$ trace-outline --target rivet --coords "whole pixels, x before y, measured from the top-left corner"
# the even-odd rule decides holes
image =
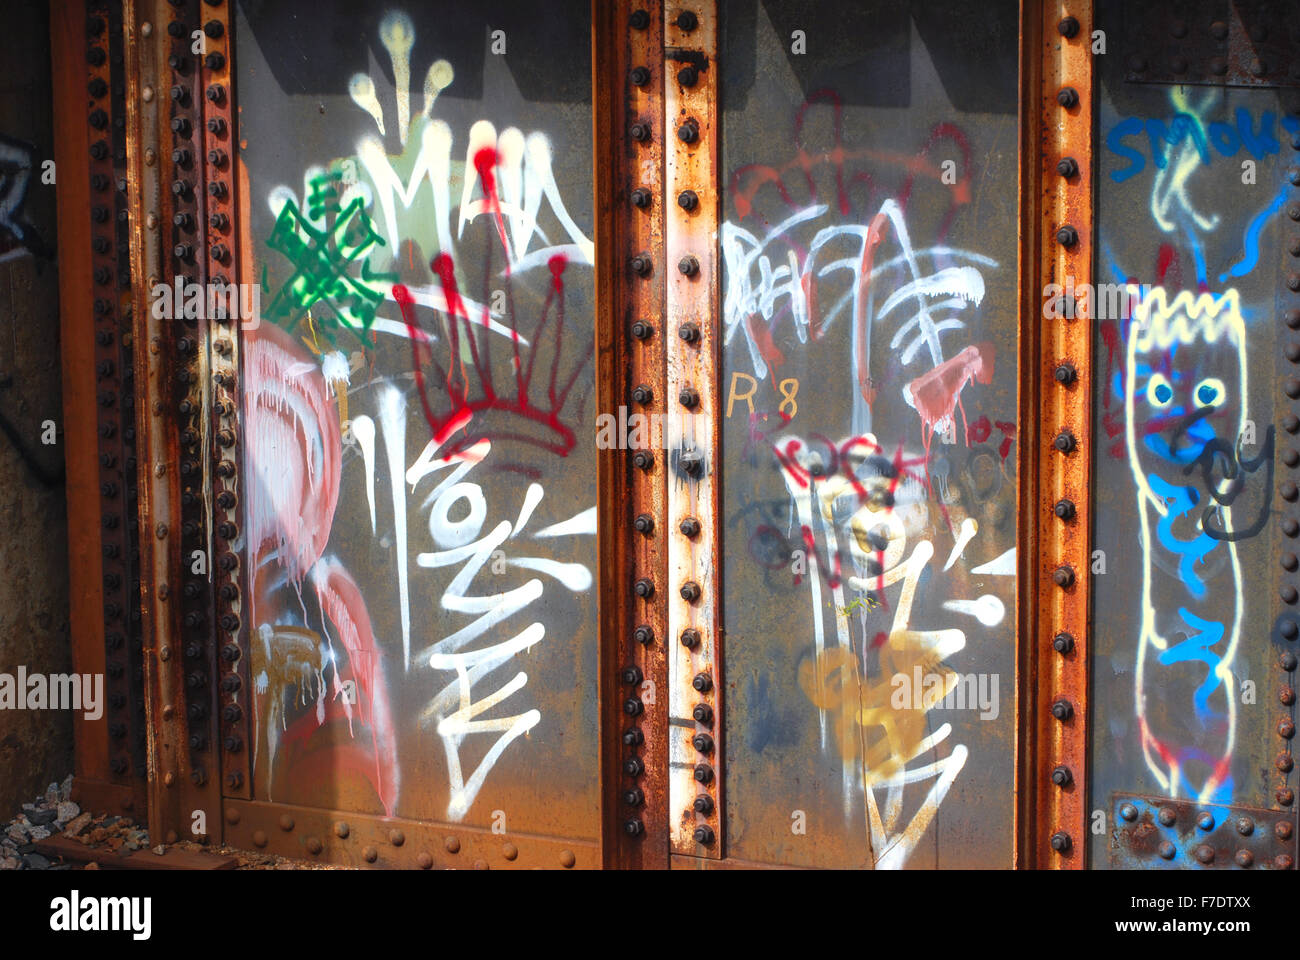
[[[141,24],[140,32],[142,37],[147,38],[151,36],[153,31],[152,23],[147,21]]]
[[[268,842],[267,834],[262,830],[258,829],[253,832],[252,839],[255,846],[261,847],[265,847]]]
[[[1197,826],[1204,831],[1209,831],[1213,829],[1215,825],[1215,820],[1212,814],[1208,812],[1202,812],[1197,819]]]
[[[1059,34],[1067,39],[1071,39],[1077,35],[1079,31],[1079,22],[1074,16],[1067,16],[1058,22],[1057,27]]]
[[[445,839],[444,846],[445,850],[453,855],[460,851],[460,842],[455,836],[449,836]]]
[[[1234,825],[1238,833],[1243,836],[1250,836],[1254,831],[1255,824],[1253,820],[1245,815],[1237,819]]]
[[[378,850],[372,846],[367,846],[363,848],[362,855],[364,860],[369,863],[374,863],[378,858]]]
[[[1053,509],[1056,516],[1060,519],[1067,521],[1073,519],[1076,513],[1075,504],[1067,498],[1063,498],[1056,503]]]
[[[1281,788],[1276,792],[1275,797],[1279,805],[1284,806],[1291,806],[1294,802],[1294,791],[1289,788]]]
[[[1290,739],[1294,737],[1296,730],[1294,721],[1289,717],[1285,717],[1277,724],[1277,732],[1283,739]]]
[[[1174,56],[1170,62],[1172,71],[1176,74],[1180,75],[1186,73],[1189,65],[1187,59],[1181,56]]]
[[[1280,820],[1275,823],[1274,830],[1275,836],[1280,840],[1285,841],[1291,838],[1293,831],[1293,825],[1288,821],[1284,820]]]
[[[169,720],[174,717],[175,710],[173,705],[167,703],[162,710],[162,715],[164,719]]]
[[[323,849],[323,844],[319,839],[313,836],[308,838],[305,843],[306,848],[311,854],[316,855],[320,854]]]
[[[168,529],[166,523],[159,523],[156,527],[155,532],[157,539],[161,540],[166,538],[168,534]]]
[[[1215,851],[1209,844],[1200,844],[1195,848],[1194,855],[1195,859],[1201,863],[1207,865],[1213,862],[1215,857]]]
[[[1289,855],[1283,854],[1274,858],[1274,865],[1277,869],[1284,870],[1289,870],[1293,868],[1294,864],[1294,859]]]
[[[565,849],[561,851],[559,859],[562,866],[567,869],[572,868],[576,863],[576,856],[571,850]]]
[[[180,841],[179,834],[174,830],[168,830],[164,836],[164,842],[168,844],[174,844]]]
[[[1300,564],[1300,561],[1294,553],[1286,552],[1281,555],[1279,559],[1280,566],[1289,571],[1295,571]]]
[[[388,837],[390,844],[396,847],[400,847],[404,845],[405,841],[405,837],[404,832],[399,829],[392,829],[389,833]]]
[[[174,785],[176,777],[174,772],[168,771],[163,778],[165,786],[170,787]]]
[[[1295,671],[1297,664],[1297,659],[1295,653],[1288,651],[1284,651],[1279,658],[1279,663],[1283,670],[1287,672]]]
[[[350,831],[349,825],[344,821],[336,821],[333,828],[335,835],[341,838],[348,838]]]
[[[1234,859],[1239,866],[1243,868],[1248,868],[1252,866],[1254,862],[1254,857],[1250,850],[1244,849],[1240,849],[1236,854]]]
[[[1216,39],[1221,40],[1226,39],[1228,32],[1228,25],[1223,21],[1213,21],[1210,26],[1210,33]]]
[[[1064,787],[1069,786],[1072,782],[1072,775],[1069,769],[1064,766],[1056,766],[1051,773],[1051,779],[1054,784],[1059,787]]]
[[[1064,589],[1068,588],[1073,585],[1075,579],[1075,575],[1071,566],[1067,565],[1059,565],[1053,572],[1052,577],[1055,584]]]
[[[1072,844],[1070,836],[1066,833],[1062,832],[1056,832],[1050,839],[1050,843],[1051,847],[1055,852],[1063,854],[1069,850]]]
[[[1077,106],[1079,102],[1079,96],[1077,90],[1071,87],[1066,87],[1059,90],[1057,96],[1058,104],[1067,109],[1073,108]]]
[[[1069,701],[1064,699],[1061,699],[1054,702],[1051,707],[1051,712],[1056,719],[1063,722],[1070,719],[1073,715],[1073,708]]]
[[[1173,859],[1176,853],[1176,847],[1171,841],[1165,840],[1160,843],[1158,847],[1158,854],[1163,859],[1169,860]]]
[[[285,814],[280,816],[278,823],[281,830],[287,832],[291,832],[295,826],[295,822],[293,817],[287,814]]]
[[[153,470],[155,476],[160,478],[164,476],[166,472],[166,466],[162,463],[155,464],[154,471]]]
[[[425,852],[421,852],[416,859],[417,866],[423,870],[428,870],[432,868],[433,864],[433,859],[430,853]]]
[[[1121,819],[1131,822],[1135,820],[1138,814],[1137,808],[1132,803],[1124,803],[1119,810],[1119,815]]]
[[[501,849],[502,854],[505,859],[509,861],[513,861],[516,860],[519,854],[518,848],[512,843],[507,842]]]
[[[1290,753],[1283,753],[1278,755],[1275,764],[1276,769],[1283,773],[1288,773],[1293,769],[1294,763]]]
[[[239,810],[232,806],[225,809],[225,819],[228,824],[235,825],[239,823],[241,818]]]
[[[1164,826],[1168,827],[1172,826],[1176,823],[1177,817],[1176,811],[1171,806],[1162,806],[1159,810],[1157,816],[1159,822]]]
[[[488,870],[489,866],[485,860],[480,859],[473,862],[473,869],[478,870]]]

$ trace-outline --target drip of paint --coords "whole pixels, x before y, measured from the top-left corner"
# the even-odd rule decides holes
[[[366,492],[373,536],[376,531],[375,474],[375,426],[373,421],[367,414],[354,418],[351,425],[352,434],[356,439],[361,449],[366,472]]]
[[[369,75],[362,73],[357,73],[349,80],[348,91],[353,101],[373,118],[382,137],[385,133],[382,108],[377,97],[373,80]]]
[[[409,55],[414,42],[414,28],[410,17],[401,11],[389,13],[381,22],[378,36],[389,54],[394,74],[398,120],[398,131],[401,144],[405,146],[408,136],[410,120],[410,62]]]

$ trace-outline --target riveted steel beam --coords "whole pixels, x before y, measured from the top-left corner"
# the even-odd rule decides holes
[[[214,682],[217,689],[214,752],[219,753],[222,794],[233,797],[251,798],[251,678],[249,674],[248,637],[242,602],[247,583],[240,556],[241,489],[240,330],[259,322],[259,316],[245,316],[253,302],[238,283],[252,272],[241,268],[235,225],[241,221],[239,202],[246,192],[239,184],[238,142],[235,133],[230,7],[224,0],[209,0],[201,10],[202,50],[196,64],[201,94],[201,125],[194,139],[204,183],[202,201],[203,259],[219,310],[207,318],[206,361],[210,376],[204,385],[209,391],[202,415],[207,437],[203,453],[211,469],[206,469],[210,571]]]
[[[63,175],[58,186],[60,283],[73,659],[76,673],[104,676],[104,715],[95,721],[73,714],[77,748],[74,795],[84,806],[127,813],[144,812],[146,719],[143,713],[138,586],[136,570],[134,386],[132,364],[131,312],[125,214],[125,145],[121,9],[119,4],[65,0],[51,5],[55,103],[55,163]]]
[[[1093,67],[1090,49],[1093,5],[1087,0],[1039,0],[1022,6],[1021,288],[1022,292],[1021,421],[1036,439],[1022,447],[1018,605],[1022,646],[1018,687],[1019,732],[1017,866],[1057,869],[1084,867],[1087,791],[1088,642],[1091,451],[1091,326],[1065,289],[1091,283],[1093,251]]]
[[[1297,713],[1297,667],[1300,654],[1300,563],[1296,541],[1300,536],[1300,438],[1300,319],[1300,133],[1294,133],[1280,147],[1290,154],[1287,176],[1288,192],[1279,229],[1282,285],[1278,293],[1280,316],[1278,339],[1283,348],[1276,353],[1273,403],[1279,417],[1278,483],[1274,494],[1280,521],[1275,525],[1273,548],[1278,563],[1274,568],[1276,615],[1271,637],[1276,672],[1269,678],[1265,701],[1270,711],[1273,748],[1264,755],[1272,754],[1273,798],[1279,809],[1295,817],[1297,773],[1294,760]],[[1300,111],[1300,94],[1287,90],[1282,107],[1292,113]],[[1288,66],[1300,71],[1300,48],[1292,47]]]
[[[669,128],[665,150],[665,194],[673,200],[666,213],[666,272],[668,517],[668,628],[672,649],[669,662],[669,805],[670,847],[674,853],[719,859],[723,854],[723,686],[719,624],[721,569],[718,547],[718,458],[717,386],[719,266],[717,260],[719,127],[718,122],[717,5],[711,0],[668,3],[662,58],[665,112]]]
[[[320,809],[285,804],[228,799],[223,806],[224,836],[231,845],[265,853],[361,868],[390,869],[594,869],[601,866],[600,849],[597,843],[513,834],[497,834],[488,829]]]
[[[1192,800],[1117,794],[1111,798],[1109,814],[1111,824],[1110,863],[1112,867],[1151,869],[1295,869],[1297,835],[1296,810],[1283,812],[1236,805],[1204,804]]]
[[[598,451],[602,598],[602,666],[605,865],[619,868],[662,869],[668,865],[667,697],[655,695],[667,689],[667,475],[662,422],[667,407],[665,361],[663,224],[666,204],[663,181],[664,121],[660,56],[663,33],[662,3],[631,0],[611,4],[596,0],[593,4],[593,56],[595,116],[596,185],[600,365],[598,410],[617,424],[616,443]]]

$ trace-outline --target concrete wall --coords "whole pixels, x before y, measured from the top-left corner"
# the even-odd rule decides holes
[[[21,664],[30,672],[55,673],[70,671],[66,509],[63,476],[63,443],[54,184],[42,184],[42,162],[53,157],[48,4],[31,0],[7,0],[0,25],[0,212],[0,254],[0,673],[14,674]],[[0,821],[72,770],[72,720],[69,712],[0,710]],[[57,443],[42,443],[47,420],[57,425]]]

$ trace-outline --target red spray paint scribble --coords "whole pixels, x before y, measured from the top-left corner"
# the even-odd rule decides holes
[[[992,427],[987,416],[981,415],[976,421],[967,427],[966,436],[966,441],[968,446],[973,443],[982,443],[986,441],[991,433]]]
[[[493,147],[483,147],[474,154],[473,163],[483,189],[487,208],[494,218],[503,248],[509,248],[495,179],[495,169],[499,162],[499,153]]]
[[[440,444],[479,416],[494,412],[507,414],[547,428],[551,435],[540,437],[525,433],[482,429],[474,437],[467,436],[446,451],[450,456],[480,439],[511,440],[535,446],[559,456],[566,456],[577,445],[574,431],[560,419],[560,413],[591,355],[589,350],[561,384],[558,369],[564,341],[565,316],[563,276],[568,260],[558,253],[547,262],[552,279],[537,325],[532,332],[526,358],[520,358],[518,336],[514,340],[515,395],[499,394],[494,383],[486,340],[481,354],[464,303],[458,291],[452,258],[444,253],[435,257],[429,266],[441,278],[447,309],[449,336],[449,368],[454,372],[460,356],[458,319],[465,322],[472,364],[483,396],[471,400],[469,382],[462,365],[459,379],[445,371],[429,347],[429,337],[421,328],[412,296],[402,284],[395,285],[392,292],[410,336],[416,384],[424,413],[434,437]],[[553,318],[551,369],[546,384],[546,405],[539,405],[530,396],[534,367],[544,332]],[[449,409],[444,415],[435,412],[423,372],[425,364],[432,366],[441,380]]]
[[[968,429],[965,412],[960,398],[961,390],[973,380],[986,385],[992,381],[995,354],[993,345],[987,341],[967,347],[957,354],[911,381],[906,387],[923,424],[923,442],[928,456],[935,424],[961,410],[964,431]]]
[[[1013,422],[1001,421],[995,421],[994,425],[1003,435],[1003,439],[999,445],[998,449],[1000,458],[1005,460],[1013,446],[1016,432],[1016,424]]]
[[[793,159],[779,167],[760,164],[743,165],[732,174],[729,187],[739,220],[744,221],[754,210],[753,198],[764,185],[774,184],[782,202],[792,209],[799,206],[785,183],[785,175],[795,170],[802,171],[809,202],[817,202],[817,193],[812,171],[827,164],[833,169],[836,193],[835,204],[842,217],[851,214],[851,205],[844,175],[845,162],[863,159],[906,170],[908,174],[897,198],[900,208],[905,210],[916,176],[922,174],[941,182],[942,170],[925,159],[939,140],[949,139],[956,143],[963,156],[963,173],[970,169],[970,146],[963,132],[956,125],[941,123],[935,126],[916,155],[874,149],[846,150],[843,143],[842,106],[839,95],[827,87],[810,93],[795,114],[793,141],[797,151]],[[817,104],[829,104],[832,110],[833,143],[829,150],[811,154],[803,143],[803,129],[808,111]],[[951,189],[949,208],[937,237],[943,240],[959,206],[970,202],[969,178],[962,175]],[[849,184],[863,182],[871,192],[870,203],[875,201],[875,184],[869,174],[858,172],[849,177]]]

